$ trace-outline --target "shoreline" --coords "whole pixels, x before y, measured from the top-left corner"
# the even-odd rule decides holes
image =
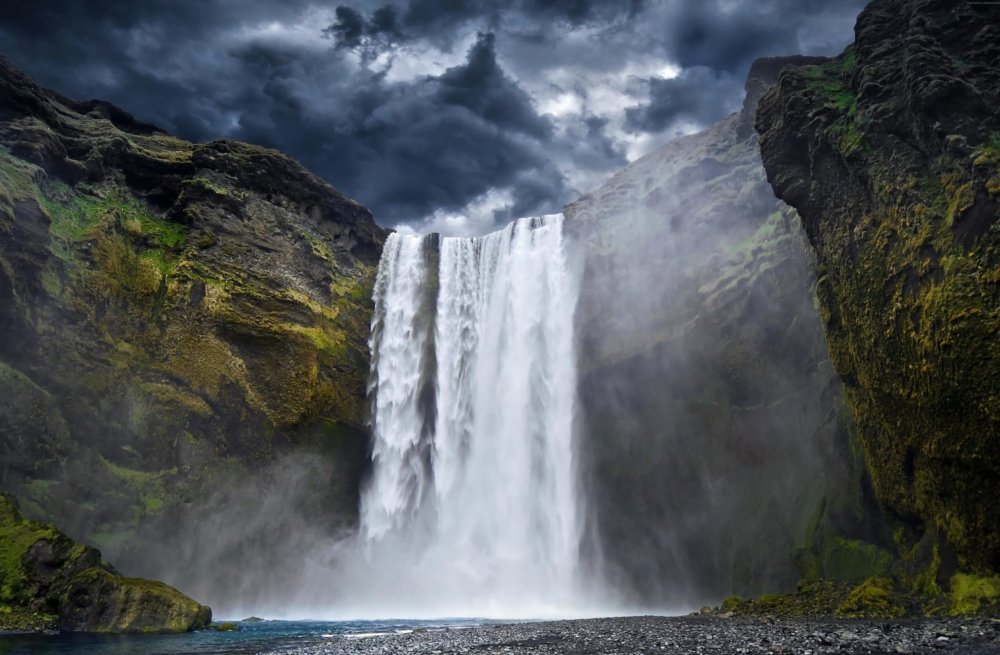
[[[744,654],[768,654],[923,653],[956,652],[983,655],[1000,653],[1000,618],[920,618],[885,620],[847,619],[783,619],[687,615],[670,617],[648,616],[477,625],[458,629],[418,629],[402,634],[338,638],[325,645],[306,651],[311,654],[340,653],[355,655],[406,653],[466,653],[489,654],[543,653],[573,655],[593,654],[660,653],[666,655],[695,653]]]

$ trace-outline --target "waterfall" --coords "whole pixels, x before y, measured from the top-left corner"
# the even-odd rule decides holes
[[[408,615],[545,616],[577,612],[583,595],[580,555],[582,524],[574,455],[573,434],[577,380],[573,325],[579,283],[568,261],[560,214],[516,221],[500,231],[477,239],[392,234],[387,240],[379,267],[371,334],[373,421],[372,472],[361,503],[361,536],[368,568],[380,572],[367,581],[365,593],[380,605],[377,611]]]

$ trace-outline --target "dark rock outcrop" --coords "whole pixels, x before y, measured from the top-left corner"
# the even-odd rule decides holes
[[[829,362],[814,294],[813,260],[795,212],[776,201],[767,183],[752,126],[756,99],[775,81],[781,65],[813,59],[761,60],[752,67],[745,108],[701,133],[676,139],[629,166],[602,186],[566,208],[567,228],[582,245],[585,276],[578,314],[581,360],[583,453],[601,550],[613,577],[640,598],[660,604],[718,601],[723,595],[795,590],[803,565],[794,554],[812,539],[824,540],[816,526],[821,522],[842,525],[848,538],[829,546],[830,567],[840,565],[846,554],[865,549],[877,554],[878,530],[868,518],[872,502],[861,462],[852,454],[840,386]]]
[[[879,500],[891,515],[901,565],[928,567],[910,582],[929,594],[948,584],[956,595],[971,584],[969,577],[947,577],[957,567],[983,574],[1000,569],[1000,506],[995,499],[1000,470],[1000,65],[1000,9],[989,4],[937,0],[874,0],[857,19],[855,44],[838,57],[821,64],[787,68],[760,103],[757,122],[765,168],[778,196],[798,210],[816,255],[819,280],[817,290],[832,361],[845,384],[863,452]]]
[[[367,458],[366,391],[371,289],[384,234],[366,210],[279,152],[236,142],[189,143],[142,123],[108,103],[72,101],[42,88],[0,60],[0,452],[0,489],[18,494],[28,515],[54,521],[76,538],[99,544],[124,570],[206,590],[223,597],[245,577],[235,574],[244,555],[281,550],[284,566],[302,560],[287,541],[302,526],[331,531],[354,520],[359,482]],[[278,569],[275,579],[245,583],[264,590],[288,572]],[[174,566],[178,558],[190,564],[182,572]]]
[[[212,610],[200,604],[171,587],[160,582],[121,576],[102,560],[100,551],[74,542],[50,525],[24,519],[8,498],[0,494],[0,609],[0,626],[4,629],[55,629],[72,632],[183,632],[206,627],[211,623]]]

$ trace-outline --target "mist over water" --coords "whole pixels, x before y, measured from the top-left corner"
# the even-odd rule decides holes
[[[386,244],[376,284],[372,334],[373,470],[362,497],[357,579],[346,605],[357,615],[408,616],[552,617],[604,613],[588,607],[596,592],[591,564],[582,562],[583,512],[578,486],[574,440],[577,380],[573,325],[580,284],[564,243],[561,214],[516,221],[497,233],[477,238],[445,238],[392,234]]]

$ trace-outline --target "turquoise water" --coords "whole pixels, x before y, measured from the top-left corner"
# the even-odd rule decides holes
[[[360,636],[375,633],[392,633],[397,631],[473,625],[483,623],[475,620],[409,621],[349,621],[345,622],[285,621],[239,622],[239,631],[225,632],[205,631],[176,635],[70,635],[40,636],[36,635],[0,636],[0,655],[239,655],[290,654],[314,649],[321,646],[331,646],[346,635]]]

